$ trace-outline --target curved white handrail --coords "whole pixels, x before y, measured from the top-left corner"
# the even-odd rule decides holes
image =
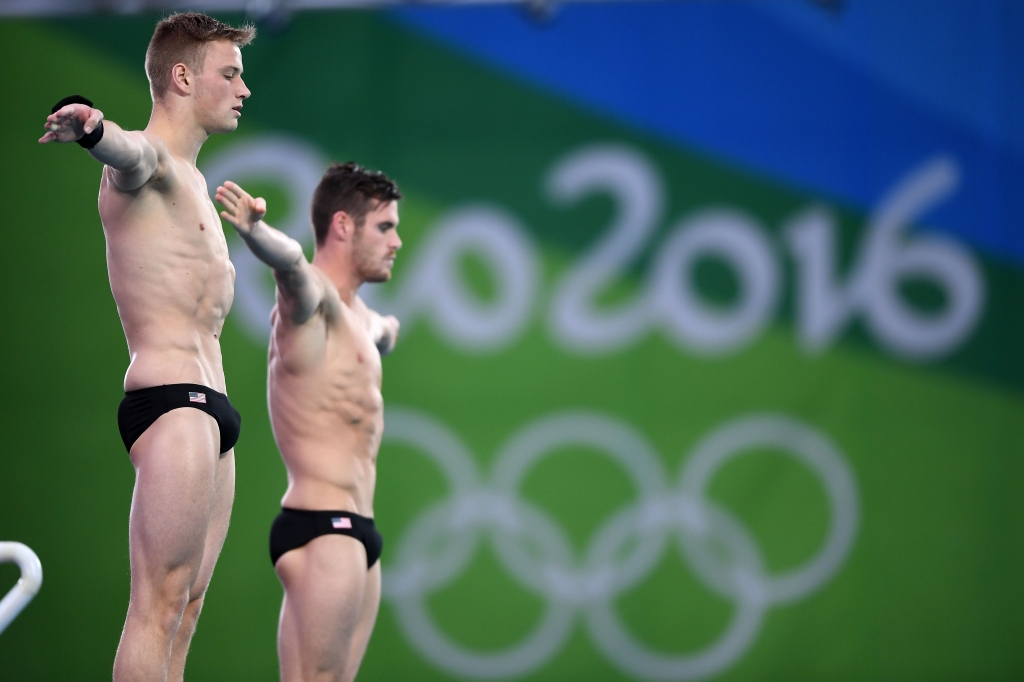
[[[35,553],[26,545],[16,542],[0,542],[0,563],[11,562],[17,563],[21,570],[21,578],[0,602],[0,633],[2,633],[13,620],[35,596],[38,592],[42,583],[42,569],[40,561]]]

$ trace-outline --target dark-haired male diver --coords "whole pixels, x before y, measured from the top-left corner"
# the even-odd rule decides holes
[[[104,165],[99,194],[99,210],[105,235],[109,279],[128,345],[131,361],[124,380],[126,394],[118,413],[119,428],[137,474],[128,529],[131,583],[129,607],[114,666],[114,681],[182,680],[187,652],[210,580],[227,531],[234,490],[234,445],[239,435],[240,417],[226,398],[219,337],[233,299],[234,273],[217,213],[195,160],[209,134],[234,131],[249,91],[243,82],[240,48],[252,40],[253,27],[234,28],[200,13],[181,13],[158,22],[145,57],[153,102],[152,118],[144,131],[126,131],[109,121],[84,97],[66,98],[55,107],[40,143],[77,141]]]
[[[397,232],[399,189],[386,176],[349,164],[331,166],[313,195],[312,217],[317,244],[312,264],[308,263],[299,244],[262,221],[267,205],[230,181],[218,188],[217,199],[227,210],[220,214],[235,227],[255,255],[273,268],[277,289],[268,362],[268,404],[275,438],[287,469],[289,484],[270,534],[271,558],[286,592],[280,617],[278,644],[282,682],[321,680],[348,681],[354,679],[370,638],[380,601],[380,554],[383,542],[372,521],[377,457],[383,429],[382,372],[380,355],[392,351],[398,334],[398,320],[376,314],[356,294],[361,283],[388,281],[400,242]]]

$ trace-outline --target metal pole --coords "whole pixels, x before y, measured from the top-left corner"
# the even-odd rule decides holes
[[[21,578],[0,602],[0,632],[1,634],[14,619],[37,594],[42,584],[42,569],[40,561],[35,553],[24,544],[16,542],[0,542],[0,563],[11,562],[17,563],[21,570]]]

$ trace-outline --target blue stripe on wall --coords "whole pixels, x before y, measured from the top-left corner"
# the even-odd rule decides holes
[[[861,16],[829,15],[809,5],[721,2],[587,4],[562,6],[551,23],[537,25],[513,7],[411,8],[394,11],[395,19],[539,86],[636,127],[782,181],[868,210],[894,181],[916,165],[938,153],[951,153],[961,164],[965,179],[957,194],[927,217],[928,225],[951,233],[992,254],[1024,263],[1024,158],[1012,136],[1024,136],[1011,94],[990,93],[986,82],[995,81],[1008,93],[1021,81],[1022,50],[1010,45],[960,59],[946,52],[971,51],[980,42],[1004,41],[1016,34],[1024,39],[1024,11],[999,11],[1005,3],[958,3],[973,20],[968,36],[959,41],[942,40],[935,30],[908,31],[905,49],[942,52],[932,63],[939,73],[926,82],[914,76],[930,62],[919,55],[901,61],[890,43],[898,42],[899,32],[886,22],[902,21],[912,29],[915,13],[927,10],[916,0],[905,11],[871,21]],[[857,47],[855,36],[881,23],[894,37]],[[820,24],[828,21],[854,24],[847,33]],[[980,93],[973,109],[959,100],[975,90]],[[956,70],[944,91],[941,69]]]

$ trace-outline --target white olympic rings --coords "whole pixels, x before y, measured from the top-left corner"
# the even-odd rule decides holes
[[[624,672],[646,680],[693,680],[720,672],[742,656],[758,632],[765,610],[773,604],[792,602],[821,587],[837,571],[853,546],[860,510],[854,476],[839,450],[823,434],[791,417],[768,414],[745,416],[724,424],[699,443],[683,467],[677,487],[671,489],[660,458],[640,435],[620,420],[590,412],[564,412],[543,418],[520,431],[500,450],[490,482],[485,482],[466,446],[444,426],[426,415],[405,408],[388,408],[384,441],[401,442],[427,455],[447,477],[451,496],[425,510],[402,535],[384,578],[384,596],[395,609],[401,629],[416,649],[439,668],[467,678],[488,679],[517,677],[537,669],[557,653],[569,635],[579,611],[594,641],[612,663]],[[730,459],[757,447],[769,447],[791,454],[821,479],[830,505],[831,526],[820,552],[806,564],[778,575],[769,575],[756,542],[735,516],[706,496],[706,490],[718,468]],[[668,654],[651,651],[624,629],[614,609],[615,597],[639,584],[658,564],[671,537],[676,538],[683,557],[706,587],[737,604],[730,624],[718,641],[699,653]],[[522,586],[548,601],[538,628],[522,641],[502,651],[473,652],[448,639],[434,624],[426,607],[426,596],[458,578],[485,537],[491,541],[502,564]],[[541,509],[519,497],[518,488],[528,470],[548,454],[568,445],[583,445],[610,456],[628,473],[638,492],[638,501],[615,515],[598,530],[582,561],[578,561],[562,528]]]

